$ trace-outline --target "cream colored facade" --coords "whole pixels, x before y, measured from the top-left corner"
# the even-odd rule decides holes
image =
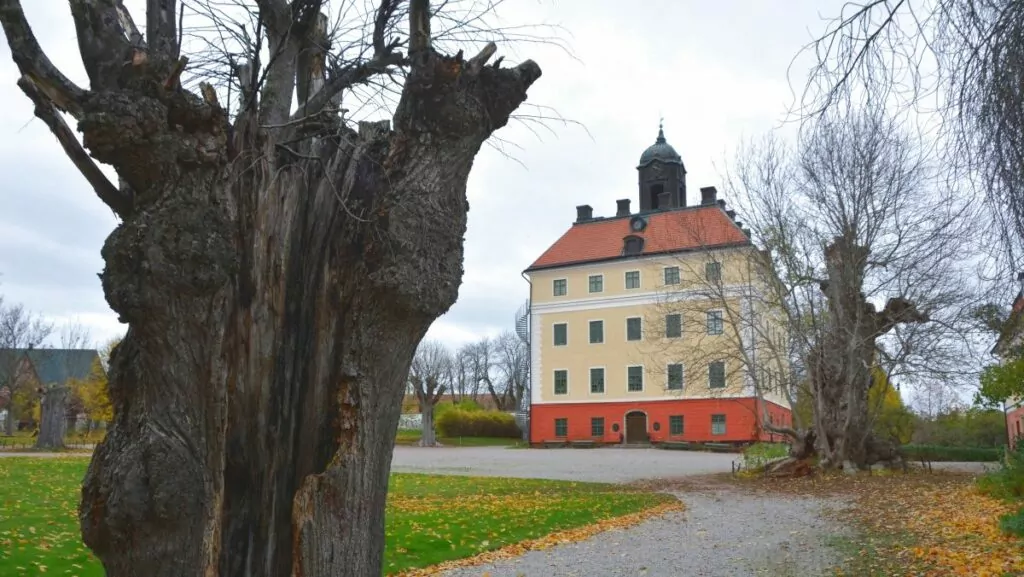
[[[536,270],[528,273],[531,286],[532,372],[532,403],[537,404],[750,397],[755,395],[749,367],[773,366],[765,339],[767,335],[786,338],[780,327],[772,327],[772,317],[757,310],[765,305],[748,261],[757,250],[750,246],[709,251],[703,250],[666,255],[638,257]],[[666,316],[680,314],[680,335],[667,336]],[[708,262],[718,262],[721,282],[709,281],[705,276]],[[709,329],[708,312],[721,314],[721,335]],[[762,395],[765,399],[789,409],[785,396],[773,391]],[[711,380],[722,383],[711,363],[722,363],[724,386],[711,387]],[[629,339],[627,324],[640,324],[640,339]],[[600,323],[600,342],[591,342],[591,323]],[[634,375],[633,391],[628,384],[631,367]],[[677,387],[669,387],[670,373]],[[681,390],[678,385],[679,373],[683,376]],[[603,373],[603,391],[598,385]],[[761,322],[757,328],[745,325]],[[635,375],[642,374],[639,386]]]

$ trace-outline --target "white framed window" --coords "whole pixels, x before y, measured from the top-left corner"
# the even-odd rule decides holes
[[[626,319],[626,341],[638,341],[642,340],[642,317],[630,317]]]
[[[588,287],[589,293],[599,293],[603,292],[603,274],[599,274],[595,275],[589,275],[588,280]]]
[[[591,320],[589,323],[589,342],[592,344],[600,344],[604,342],[604,330],[603,320]]]
[[[679,338],[682,334],[682,316],[680,313],[666,314],[665,321],[665,334],[666,338]]]
[[[555,323],[552,325],[553,339],[553,346],[566,346],[568,341],[567,323]]]
[[[711,310],[707,312],[707,335],[721,335],[724,330],[723,310]]]
[[[667,384],[666,386],[668,390],[682,390],[684,387],[684,369],[681,363],[667,364]]]
[[[705,276],[707,281],[716,283],[721,281],[721,262],[709,262],[705,264]]]
[[[664,267],[664,284],[671,285],[680,284],[680,272],[678,266],[673,266],[669,267]]]
[[[592,367],[590,370],[590,392],[593,394],[605,394],[605,367]]]
[[[553,387],[555,395],[567,395],[569,390],[568,369],[556,369],[553,373]]]
[[[627,366],[627,392],[642,392],[644,389],[644,369],[642,365]]]
[[[714,361],[709,363],[708,368],[708,386],[712,389],[720,389],[725,388],[726,384],[725,371],[725,361]]]
[[[553,296],[563,296],[567,295],[567,279],[561,278],[563,279],[555,279],[552,281],[553,291]]]
[[[625,272],[625,287],[627,290],[634,289],[639,289],[641,285],[641,278],[639,270]]]

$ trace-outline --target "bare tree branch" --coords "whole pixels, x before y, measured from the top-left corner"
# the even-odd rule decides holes
[[[27,77],[49,101],[60,110],[72,115],[75,119],[82,118],[81,102],[85,95],[85,91],[73,83],[56,68],[42,50],[26,19],[19,0],[0,0],[0,21],[7,39],[14,60],[23,76]]]
[[[124,218],[131,214],[134,203],[129,189],[120,190],[112,184],[85,150],[57,111],[53,103],[38,90],[35,83],[26,76],[18,81],[19,86],[35,105],[34,112],[48,127],[55,136],[69,158],[87,180],[101,200],[119,216]]]

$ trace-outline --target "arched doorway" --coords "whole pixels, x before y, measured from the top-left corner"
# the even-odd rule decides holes
[[[643,444],[649,442],[647,427],[647,415],[641,411],[631,411],[625,415],[625,444]]]

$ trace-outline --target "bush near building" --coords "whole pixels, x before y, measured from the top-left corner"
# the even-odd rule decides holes
[[[435,424],[439,436],[448,438],[465,437],[520,438],[522,433],[513,415],[504,412],[475,410],[467,411],[460,408],[453,408],[445,411],[436,419]]]

